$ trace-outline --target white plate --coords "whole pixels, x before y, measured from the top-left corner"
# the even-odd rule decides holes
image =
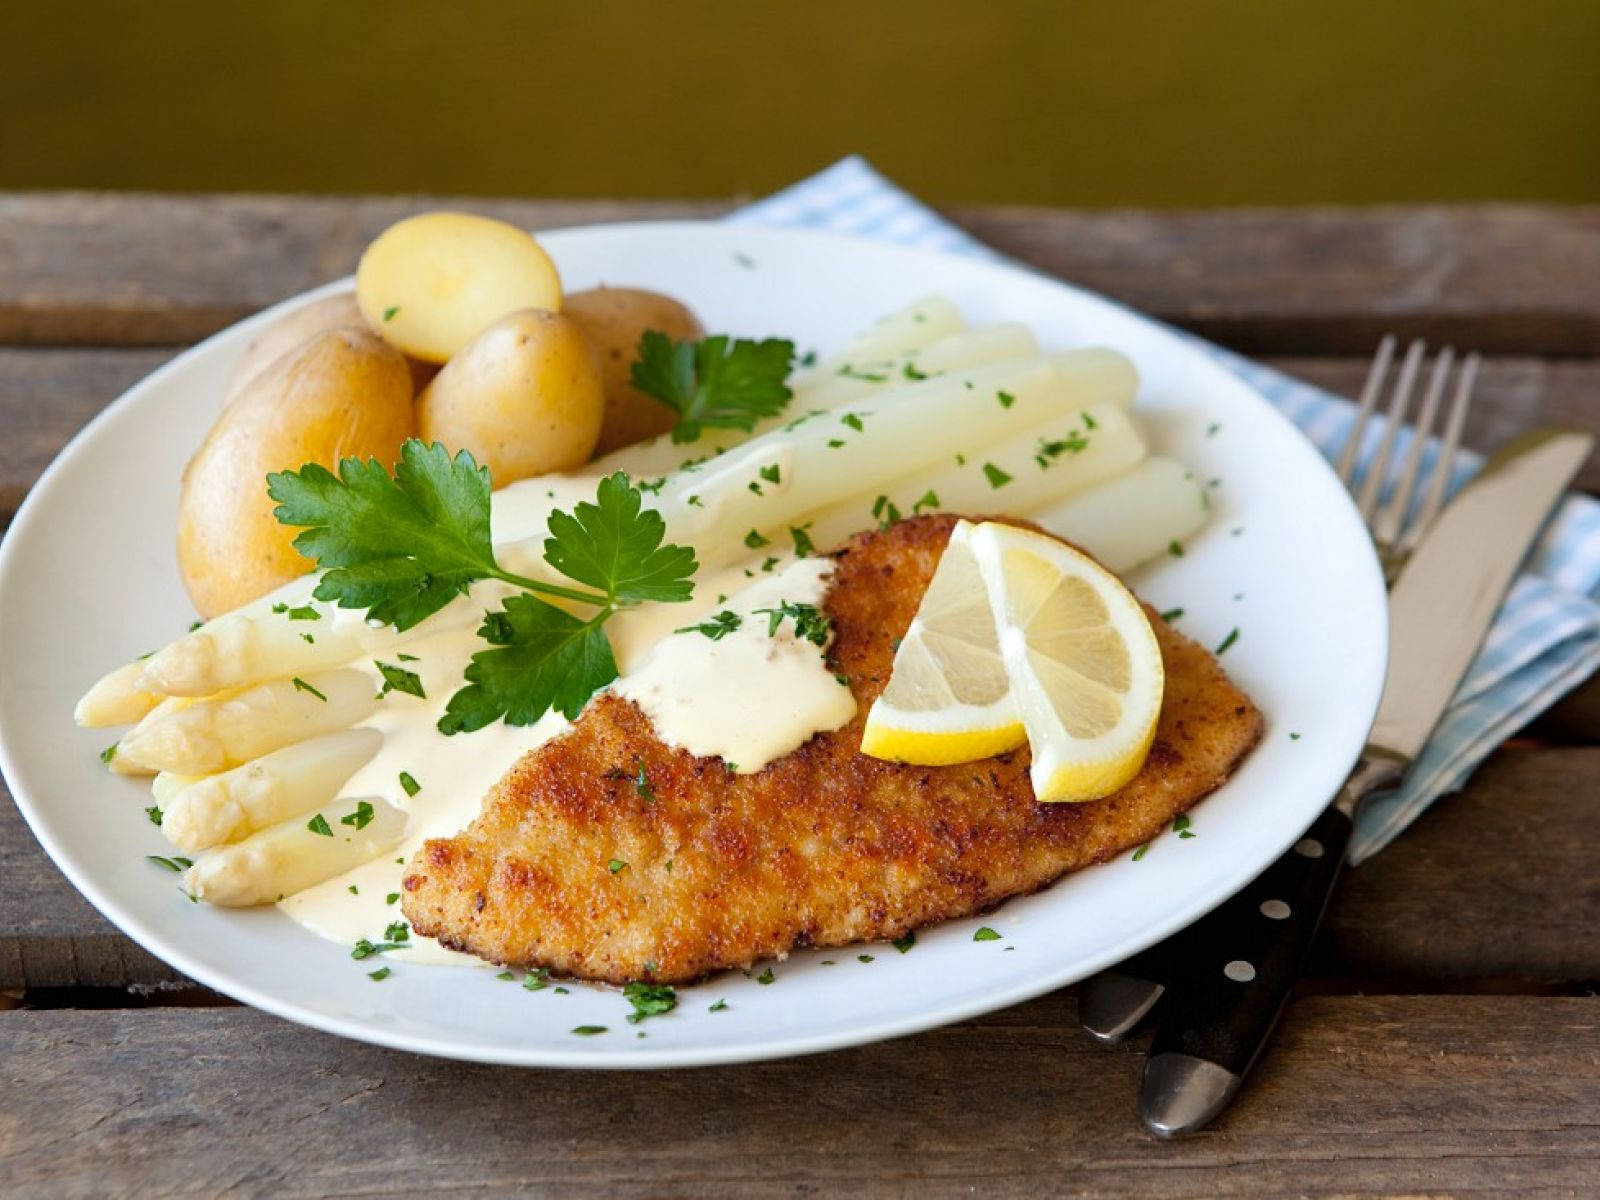
[[[1051,347],[1104,343],[1129,353],[1143,374],[1139,411],[1156,447],[1213,479],[1214,518],[1183,555],[1146,569],[1133,583],[1156,606],[1185,608],[1180,628],[1212,646],[1240,630],[1223,662],[1267,714],[1266,738],[1232,781],[1193,812],[1193,838],[1161,835],[1138,863],[1127,854],[985,916],[923,930],[909,954],[885,945],[800,953],[778,965],[770,987],[734,973],[682,990],[679,1011],[632,1030],[617,992],[581,985],[532,993],[482,970],[404,966],[376,985],[345,947],[318,939],[272,909],[233,912],[191,903],[145,855],[168,850],[143,813],[147,788],[107,774],[96,757],[108,734],[73,727],[74,701],[103,670],[179,635],[192,616],[173,563],[179,471],[216,413],[228,369],[258,328],[337,283],[220,332],[136,385],[73,440],[32,491],[0,548],[0,764],[22,811],[49,855],[96,907],[136,941],[195,980],[275,1014],[344,1036],[425,1053],[509,1064],[619,1068],[725,1063],[820,1051],[909,1033],[1003,1007],[1075,981],[1179,929],[1237,890],[1293,841],[1328,800],[1361,749],[1381,688],[1386,649],[1385,596],[1371,547],[1341,486],[1311,446],[1259,396],[1177,335],[1105,300],[1016,268],[826,235],[693,222],[565,230],[542,237],[571,290],[604,282],[658,288],[684,298],[712,330],[793,337],[801,346],[833,347],[873,318],[931,291],[954,297],[972,322],[1025,321]],[[987,923],[1004,939],[974,943],[973,931]],[[579,1024],[608,1025],[605,1036],[574,1037]]]

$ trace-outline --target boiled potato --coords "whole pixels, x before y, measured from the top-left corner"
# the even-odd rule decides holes
[[[689,309],[669,296],[643,289],[600,287],[567,295],[562,310],[578,324],[600,356],[605,397],[605,414],[595,453],[599,454],[667,432],[678,419],[678,413],[632,386],[631,373],[641,335],[648,330],[658,330],[676,341],[697,340],[704,336],[704,328]]]
[[[512,312],[530,308],[557,311],[561,306],[561,286],[555,266],[531,235],[507,223],[471,214],[435,212],[404,219],[385,230],[366,249],[357,268],[357,299],[371,327],[404,353],[423,362],[444,363],[497,320]]]
[[[342,327],[322,333],[263,368],[227,406],[184,472],[179,514],[178,557],[183,581],[199,613],[208,619],[255,598],[310,569],[313,564],[290,545],[299,531],[276,522],[264,475],[316,462],[333,469],[343,456],[375,457],[386,465],[396,461],[401,444],[415,432],[412,380],[404,356],[372,333]]]
[[[449,361],[418,399],[418,418],[422,439],[441,443],[453,451],[464,449],[489,470],[495,488],[534,475],[576,468],[590,459],[605,411],[599,359],[575,322],[568,316],[530,308],[504,317],[489,327]]]
[[[226,394],[229,399],[238,394],[263,369],[287,352],[300,346],[319,334],[335,329],[370,330],[353,292],[341,292],[298,308],[269,325],[250,343],[235,365]]]

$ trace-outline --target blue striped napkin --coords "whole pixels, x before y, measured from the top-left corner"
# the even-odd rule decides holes
[[[1600,503],[1578,495],[1567,498],[1499,612],[1484,645],[1430,742],[1413,767],[1402,789],[1373,801],[1362,814],[1351,849],[1351,860],[1358,863],[1383,848],[1438,797],[1461,787],[1474,769],[1495,747],[1600,667]],[[732,214],[730,221],[829,230],[948,252],[999,257],[993,251],[881,176],[860,157],[850,157],[795,185]],[[1338,453],[1353,420],[1354,407],[1347,401],[1202,340],[1190,339],[1282,410],[1330,460]],[[1477,470],[1479,459],[1464,455],[1457,472],[1457,485]],[[1367,432],[1369,454],[1381,433],[1378,421]]]

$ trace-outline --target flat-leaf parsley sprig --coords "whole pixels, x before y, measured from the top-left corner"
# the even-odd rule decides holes
[[[445,734],[477,730],[503,717],[510,725],[530,725],[552,707],[573,719],[593,693],[619,674],[603,624],[618,611],[646,601],[677,602],[691,599],[696,561],[693,548],[663,543],[666,525],[659,513],[643,507],[641,492],[620,471],[599,481],[595,502],[579,502],[571,513],[555,510],[548,519],[543,558],[553,569],[582,588],[536,580],[504,570],[495,559],[489,533],[490,476],[465,450],[452,457],[442,445],[407,440],[392,476],[375,460],[344,459],[337,475],[316,464],[267,476],[279,522],[306,527],[293,544],[323,571],[314,596],[348,608],[366,608],[368,618],[404,631],[437,612],[476,581],[494,579],[523,589],[485,617],[478,633],[492,647],[474,654],[465,674],[468,686],[453,694],[438,725]],[[580,618],[537,597],[546,596],[591,606],[594,612]]]
[[[634,386],[681,415],[671,434],[674,443],[696,442],[706,426],[751,432],[759,420],[781,414],[793,394],[786,383],[796,356],[793,342],[785,339],[735,340],[725,335],[711,336],[697,342],[676,342],[663,333],[651,329],[642,335],[630,373]]]

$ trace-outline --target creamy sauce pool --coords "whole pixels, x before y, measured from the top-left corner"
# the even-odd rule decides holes
[[[606,625],[621,676],[611,688],[646,711],[663,741],[701,756],[721,756],[747,774],[803,744],[815,732],[840,728],[856,714],[853,696],[826,664],[825,649],[797,639],[790,619],[769,636],[769,615],[754,611],[787,603],[821,605],[833,564],[827,559],[798,559],[768,573],[746,564],[697,572],[693,600],[680,604],[645,604],[616,616]],[[435,727],[472,654],[483,647],[474,624],[409,642],[403,649],[416,660],[401,664],[420,676],[427,700],[392,691],[366,725],[384,734],[379,754],[346,782],[340,798],[380,797],[407,813],[406,840],[379,858],[282,900],[277,907],[306,928],[335,942],[380,941],[388,924],[404,919],[397,896],[405,864],[428,838],[452,836],[477,817],[483,797],[519,757],[569,728],[560,714],[551,712],[532,727],[513,727],[501,722],[475,732],[445,737]],[[593,497],[596,479],[575,476],[530,480],[495,493],[490,514],[495,543],[542,535],[549,511]],[[433,939],[412,935],[405,950],[390,951],[400,962],[482,965],[481,960],[440,947]],[[738,615],[740,627],[715,641],[697,632],[675,633],[725,609]],[[419,785],[414,797],[399,783],[402,771]],[[481,601],[491,607],[497,596],[484,591]],[[367,661],[376,688],[382,678]]]

